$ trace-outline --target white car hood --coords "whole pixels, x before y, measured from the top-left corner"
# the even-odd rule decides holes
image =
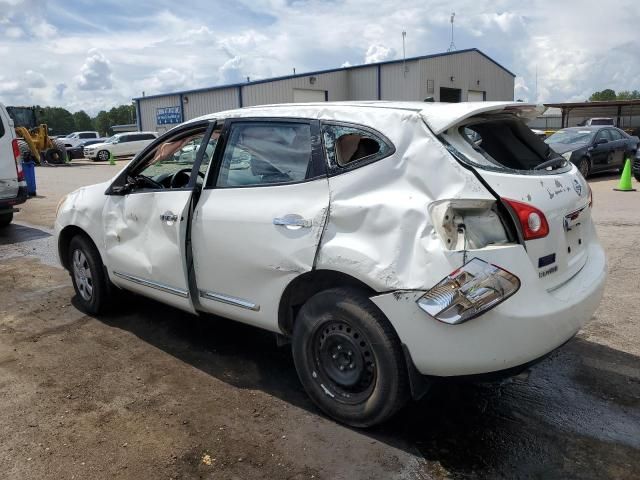
[[[547,109],[543,106],[539,106],[520,102],[464,102],[460,103],[431,103],[419,112],[420,114],[434,134],[438,135],[464,120],[475,115],[486,113],[514,113],[519,117],[525,120],[532,119],[541,114]]]

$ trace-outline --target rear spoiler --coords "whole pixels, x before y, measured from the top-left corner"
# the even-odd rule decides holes
[[[431,130],[437,135],[445,131],[466,119],[481,114],[490,114],[507,113],[514,114],[526,122],[530,121],[543,113],[547,109],[544,106],[519,102],[464,102],[455,104],[447,103],[434,103],[427,106],[419,112]]]

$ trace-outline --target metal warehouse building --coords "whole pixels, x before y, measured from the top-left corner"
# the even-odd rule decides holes
[[[391,61],[319,71],[235,84],[135,98],[138,130],[163,132],[182,122],[203,115],[219,111],[254,105],[296,102],[367,100],[405,100],[422,101],[430,97],[437,101],[450,102],[496,100],[513,100],[515,75],[478,49],[463,50]]]

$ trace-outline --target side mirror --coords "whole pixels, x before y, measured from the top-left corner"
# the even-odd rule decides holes
[[[596,145],[599,145],[608,143],[608,140],[606,138],[602,138],[596,141]]]

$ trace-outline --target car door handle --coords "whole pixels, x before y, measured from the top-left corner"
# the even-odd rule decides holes
[[[273,219],[273,224],[277,226],[283,226],[290,229],[306,228],[310,228],[312,225],[312,221],[305,219],[299,215],[295,214],[288,214],[282,217],[277,217]]]
[[[167,223],[171,222],[172,223],[177,221],[178,220],[178,216],[169,211],[166,212],[160,215],[160,220]]]

